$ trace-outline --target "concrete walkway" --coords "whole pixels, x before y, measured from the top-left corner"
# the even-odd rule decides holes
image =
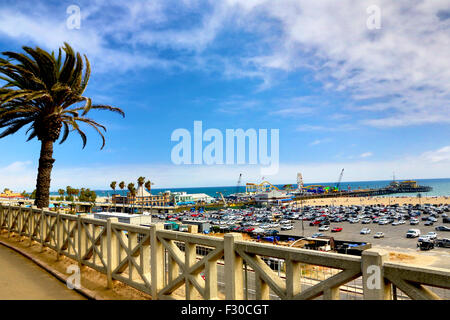
[[[31,261],[18,253],[0,244],[0,300],[85,300],[84,297],[73,290],[68,289],[65,284],[61,282]]]

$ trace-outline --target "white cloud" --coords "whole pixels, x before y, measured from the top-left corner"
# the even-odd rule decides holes
[[[310,143],[308,144],[311,146],[315,146],[321,144],[326,143],[331,141],[331,139],[327,138],[323,139],[317,139],[313,141]]]
[[[371,152],[367,152],[363,153],[359,156],[362,158],[366,158],[371,156],[374,154]]]
[[[315,131],[333,132],[355,130],[356,126],[349,124],[341,124],[329,126],[316,125],[304,124],[305,125],[297,126],[296,131],[304,132]]]
[[[432,162],[430,163],[445,162],[450,162],[450,146],[446,146],[434,151],[429,151],[422,154],[422,157],[426,160]]]
[[[211,72],[219,71],[225,77],[262,79],[261,90],[271,86],[280,73],[289,73],[305,69],[312,71],[312,78],[305,77],[304,82],[319,81],[325,90],[349,94],[356,110],[372,111],[361,124],[379,127],[402,126],[435,123],[448,123],[450,118],[450,72],[448,54],[450,50],[450,19],[443,12],[448,9],[448,0],[420,1],[373,0],[369,1],[335,0],[313,1],[281,0],[172,1],[160,0],[145,2],[135,0],[125,1],[100,1],[80,3],[83,17],[81,30],[68,30],[65,26],[66,12],[43,4],[33,6],[33,12],[23,4],[0,9],[0,32],[9,38],[29,41],[54,49],[69,40],[79,51],[89,54],[99,71],[125,71],[146,67],[194,69]],[[376,4],[381,8],[381,30],[367,30],[367,6]],[[239,41],[229,56],[221,54],[219,49],[233,44],[222,40],[224,33],[229,33]],[[167,49],[175,53],[170,59],[158,54]],[[191,17],[189,25],[179,17]],[[250,35],[255,40],[247,41],[243,34]],[[296,109],[303,110],[301,105],[291,107]],[[288,112],[290,107],[286,107],[281,113]]]

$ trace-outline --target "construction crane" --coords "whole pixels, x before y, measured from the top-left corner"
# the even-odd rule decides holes
[[[341,172],[337,183],[335,189],[337,191],[339,191],[339,187],[343,176],[344,171],[344,167]]]
[[[226,207],[227,205],[227,201],[226,203],[225,197],[224,197],[222,192],[215,192],[219,194],[220,194],[223,202],[224,202],[224,206]]]

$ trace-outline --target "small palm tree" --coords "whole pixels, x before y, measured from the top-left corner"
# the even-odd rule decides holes
[[[6,128],[0,135],[0,139],[15,133],[27,125],[28,141],[37,138],[41,143],[41,147],[36,187],[36,196],[35,205],[40,208],[48,207],[51,175],[54,161],[53,156],[53,145],[61,137],[60,144],[67,140],[70,132],[75,131],[81,136],[84,148],[87,141],[86,134],[80,129],[80,124],[88,125],[98,132],[103,141],[102,148],[105,144],[105,139],[101,130],[106,131],[105,127],[92,119],[86,117],[90,110],[106,110],[116,112],[124,116],[124,112],[120,109],[106,105],[94,105],[90,98],[83,96],[90,76],[90,63],[85,55],[85,67],[80,53],[75,53],[69,44],[65,43],[56,56],[38,48],[22,47],[27,54],[12,52],[2,52],[6,59],[0,57],[0,78],[7,83],[0,90],[0,128]],[[66,53],[63,62],[62,49]]]
[[[125,187],[125,183],[126,182],[122,181],[119,183],[119,187],[122,191],[122,198],[123,196],[123,191]],[[124,209],[124,203],[122,203],[122,213]]]
[[[132,213],[133,213],[135,197],[136,195],[136,191],[134,183],[129,183],[127,187],[129,191],[130,195],[130,197],[132,200]]]
[[[113,195],[114,195],[116,188],[117,181],[116,183],[116,181],[112,181],[110,185],[110,186],[113,191]]]
[[[64,200],[64,198],[65,190],[63,189],[58,189],[58,193],[60,196],[60,200]]]

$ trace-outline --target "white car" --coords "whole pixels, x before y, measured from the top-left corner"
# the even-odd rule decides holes
[[[273,223],[269,225],[271,226],[269,227],[274,228],[278,227],[281,225],[278,223]]]
[[[388,220],[384,219],[380,219],[378,223],[380,225],[387,225],[389,223]]]
[[[318,228],[320,229],[317,230],[322,231],[328,231],[329,230],[329,226],[328,225],[324,225]]]
[[[374,236],[374,238],[384,238],[384,233],[382,232],[377,232]]]
[[[435,232],[429,232],[425,235],[429,237],[429,239],[433,240],[437,238],[437,233]]]
[[[410,221],[410,225],[415,225],[419,224],[419,220],[415,218],[411,218]]]
[[[423,235],[418,238],[418,242],[421,242],[426,241],[424,242],[431,240],[429,236],[427,235]]]
[[[281,230],[292,230],[293,228],[293,226],[291,225],[283,225],[282,227],[281,225]]]
[[[363,228],[362,230],[361,228],[360,234],[370,234],[371,233],[371,229],[367,228]]]
[[[406,234],[406,238],[412,238],[419,237],[420,235],[420,230],[418,229],[411,229],[409,230],[408,230]]]

